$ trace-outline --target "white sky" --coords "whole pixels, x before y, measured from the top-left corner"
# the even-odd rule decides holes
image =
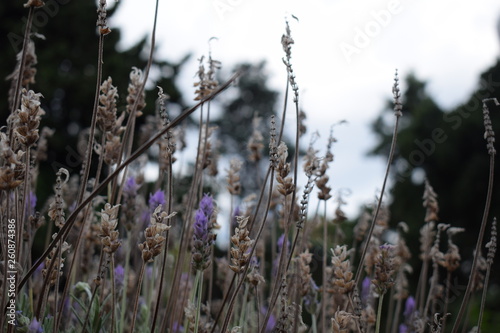
[[[280,41],[285,29],[284,17],[289,13],[299,17],[299,22],[289,19],[295,44],[292,50],[292,61],[300,91],[300,102],[307,115],[308,134],[318,131],[322,137],[318,147],[322,152],[331,125],[345,119],[349,124],[335,128],[335,135],[338,141],[334,148],[335,160],[329,171],[333,191],[347,187],[352,191],[346,211],[352,218],[362,203],[370,203],[382,184],[385,161],[373,158],[366,158],[365,153],[376,144],[369,125],[379,114],[386,100],[391,97],[394,71],[398,67],[401,78],[413,70],[419,78],[427,80],[430,93],[444,107],[451,107],[464,101],[477,83],[478,74],[493,64],[499,52],[496,24],[500,11],[500,3],[492,0],[477,1],[473,7],[470,1],[433,0],[390,1],[370,0],[308,1],[286,0],[267,1],[261,0],[184,0],[182,1],[160,1],[158,33],[159,57],[175,61],[191,51],[194,55],[184,69],[179,82],[187,99],[193,92],[192,83],[197,67],[196,58],[208,52],[208,41],[212,36],[219,39],[211,43],[213,57],[221,61],[226,74],[238,62],[267,60],[272,88],[283,92],[286,73],[282,61],[283,53]],[[110,24],[121,28],[126,45],[130,45],[149,32],[153,24],[154,1],[121,0],[121,8]],[[348,59],[340,48],[347,43],[358,49]],[[372,36],[363,41],[358,31],[366,31]]]

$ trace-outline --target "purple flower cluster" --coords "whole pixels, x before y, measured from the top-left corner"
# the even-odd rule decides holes
[[[133,197],[137,196],[137,192],[140,187],[141,186],[136,183],[135,177],[132,176],[128,178],[124,186],[124,187],[123,191],[125,196],[128,196]]]
[[[405,309],[403,314],[405,319],[404,323],[400,324],[399,329],[399,333],[408,333],[413,330],[413,321],[418,314],[416,310],[416,304],[415,299],[411,296],[407,298],[405,305]]]
[[[119,265],[115,267],[114,272],[114,280],[116,288],[120,288],[123,287],[124,279],[124,267],[121,265]]]
[[[35,318],[33,318],[28,328],[28,333],[41,333],[43,332],[42,323],[40,322]]]
[[[164,208],[166,201],[164,192],[161,190],[157,190],[154,194],[150,194],[149,203],[148,201],[149,205],[150,212],[152,212],[160,205],[162,205]]]
[[[215,236],[212,232],[212,224],[211,220],[214,212],[214,206],[212,197],[208,194],[205,194],[199,204],[199,208],[196,212],[194,226],[192,256],[192,266],[193,270],[205,270],[210,264],[211,246],[215,240]]]
[[[35,193],[32,191],[30,191],[28,195],[29,196],[26,201],[26,211],[28,215],[34,215],[37,201],[37,197]]]
[[[318,296],[319,288],[316,284],[314,280],[310,277],[310,287],[308,292],[304,297],[304,302],[303,302],[305,310],[311,314],[316,314],[320,303],[319,304]]]

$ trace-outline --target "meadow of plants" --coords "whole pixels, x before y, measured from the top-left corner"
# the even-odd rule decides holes
[[[99,0],[96,18],[98,50],[95,93],[91,120],[79,145],[85,153],[80,171],[57,168],[51,196],[43,203],[36,196],[41,168],[51,148],[48,141],[55,131],[41,125],[45,112],[42,107],[43,91],[32,91],[38,65],[31,28],[36,11],[45,6],[42,0],[28,0],[24,5],[27,15],[26,28],[16,65],[8,79],[12,88],[6,93],[10,113],[3,119],[0,134],[0,274],[1,278],[0,301],[3,311],[0,321],[1,332],[391,332],[480,332],[497,239],[496,220],[488,215],[492,197],[495,155],[495,138],[489,113],[500,104],[493,98],[483,100],[484,133],[484,159],[491,161],[489,170],[477,170],[490,176],[483,215],[477,241],[467,286],[456,286],[454,277],[461,263],[460,244],[454,243],[454,236],[467,230],[439,222],[439,202],[431,184],[426,180],[422,201],[425,217],[420,228],[420,249],[409,249],[404,239],[409,227],[403,222],[391,226],[384,194],[397,145],[398,129],[404,110],[397,71],[392,87],[394,123],[391,147],[379,196],[355,223],[347,223],[343,198],[332,191],[328,171],[335,158],[333,130],[325,147],[315,147],[315,140],[306,140],[304,116],[299,109],[300,91],[292,62],[293,37],[287,20],[282,38],[284,71],[289,79],[283,88],[284,106],[281,115],[267,119],[254,116],[251,136],[246,139],[245,159],[222,159],[215,143],[217,131],[211,122],[211,103],[249,72],[242,70],[218,83],[219,62],[209,55],[201,58],[196,76],[194,105],[173,119],[169,114],[167,92],[159,85],[156,105],[145,104],[145,89],[155,54],[155,29],[153,33],[147,67],[131,69],[127,91],[118,91],[112,73],[102,74],[104,44],[111,31],[107,22],[106,0]],[[196,145],[187,148],[182,123],[189,118],[198,120]],[[147,181],[144,171],[152,155],[160,176],[153,182]],[[251,193],[243,188],[241,178],[253,174],[257,190]],[[215,245],[222,228],[229,228],[226,250]],[[221,217],[218,200],[230,200],[230,215]],[[470,299],[478,298],[478,320],[471,320]],[[186,148],[196,152],[193,162],[182,158]],[[296,129],[292,140],[284,139],[284,128]],[[417,285],[411,286],[408,277],[412,273],[418,276]],[[410,257],[421,259],[417,268],[409,264]],[[188,170],[189,177],[180,179],[179,169]],[[225,173],[223,185],[218,180],[219,169]],[[137,124],[146,112],[150,121]],[[452,297],[460,306],[449,306]],[[35,244],[42,244],[43,251],[35,250]],[[309,204],[314,195],[316,204]]]

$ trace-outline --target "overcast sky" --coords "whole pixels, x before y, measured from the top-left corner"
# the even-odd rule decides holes
[[[213,57],[221,61],[226,74],[239,62],[267,60],[272,88],[283,92],[286,73],[282,61],[283,53],[280,41],[285,29],[285,18],[288,14],[295,44],[292,50],[292,62],[300,92],[300,102],[308,117],[307,124],[309,132],[318,131],[322,137],[318,149],[323,149],[331,125],[345,119],[349,123],[335,128],[335,135],[339,142],[334,146],[335,161],[329,171],[333,189],[348,188],[352,191],[346,211],[355,215],[360,204],[371,202],[382,184],[385,161],[366,157],[366,153],[375,143],[369,125],[381,111],[386,100],[391,97],[394,72],[397,67],[402,78],[412,70],[421,79],[427,80],[430,93],[444,108],[452,107],[463,102],[477,84],[478,74],[493,64],[499,54],[499,41],[495,27],[500,13],[500,5],[497,1],[485,0],[476,2],[443,0],[382,1],[376,0],[351,1],[231,0],[160,1],[158,33],[159,57],[174,61],[189,53],[195,55],[185,67],[179,82],[187,99],[193,91],[192,84],[197,67],[196,59],[207,52],[209,38],[218,37],[211,44]],[[125,40],[123,46],[130,45],[149,32],[153,24],[154,1],[121,0],[121,8],[110,24],[121,27]],[[295,15],[300,21],[292,20],[289,15]]]

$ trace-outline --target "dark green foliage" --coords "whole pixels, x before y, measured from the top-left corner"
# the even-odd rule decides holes
[[[49,140],[48,163],[42,166],[39,189],[47,189],[47,193],[37,193],[41,203],[51,190],[55,172],[62,166],[72,173],[77,172],[81,168],[82,152],[77,149],[78,135],[90,125],[95,93],[97,69],[98,39],[96,24],[96,3],[92,1],[49,0],[45,6],[35,11],[32,31],[45,36],[45,40],[34,36],[36,54],[38,59],[36,81],[30,88],[43,94],[42,106],[46,113],[42,120],[41,127],[47,126],[56,130],[54,136]],[[22,41],[29,11],[22,6],[22,1],[5,1],[0,3],[0,41],[3,51],[0,55],[0,90],[4,97],[0,101],[1,126],[5,125],[5,120],[10,112],[7,97],[11,82],[3,79],[15,69],[16,55],[22,48]],[[125,109],[129,74],[133,66],[143,70],[146,65],[149,48],[149,37],[145,36],[137,44],[126,50],[118,50],[118,44],[122,37],[119,29],[111,26],[112,32],[104,37],[104,58],[102,79],[112,76],[113,84],[118,87],[119,99],[117,103],[119,113]],[[176,64],[163,60],[154,62],[154,73],[152,79],[156,82],[146,94],[146,105],[145,115],[154,114],[157,95],[156,85],[161,86],[170,97],[170,102],[179,104],[183,107],[181,94],[176,85],[175,80],[183,63],[189,58],[187,56]],[[113,8],[107,12],[109,18],[121,4],[117,1]],[[143,122],[144,116],[138,119],[138,125]]]
[[[500,97],[500,62],[496,64],[481,75],[477,88],[464,104],[450,110],[442,110],[425,89],[425,84],[410,73],[403,85],[404,92],[402,125],[399,132],[397,149],[392,170],[391,206],[392,226],[403,220],[410,225],[410,233],[407,238],[409,246],[413,253],[413,267],[418,268],[412,276],[418,280],[419,259],[415,257],[419,246],[419,229],[423,225],[425,210],[422,206],[423,176],[427,177],[438,195],[440,222],[466,228],[466,233],[458,235],[456,241],[461,244],[460,249],[464,270],[458,270],[459,284],[465,284],[468,276],[468,269],[479,230],[485,202],[488,181],[489,159],[483,134],[484,130],[482,108],[482,100],[486,98]],[[373,124],[373,129],[380,139],[371,154],[386,157],[390,147],[392,121],[388,112],[384,112]],[[496,108],[489,106],[495,132],[500,134],[500,117]],[[490,224],[493,216],[499,216],[500,208],[494,204],[490,213]],[[493,203],[500,198],[500,188],[494,188]],[[493,274],[492,281],[498,283],[499,277]],[[492,272],[499,271],[498,259],[495,267]],[[388,109],[392,108],[392,103],[388,102]],[[489,237],[487,232],[485,244]],[[486,251],[483,244],[484,256]]]

